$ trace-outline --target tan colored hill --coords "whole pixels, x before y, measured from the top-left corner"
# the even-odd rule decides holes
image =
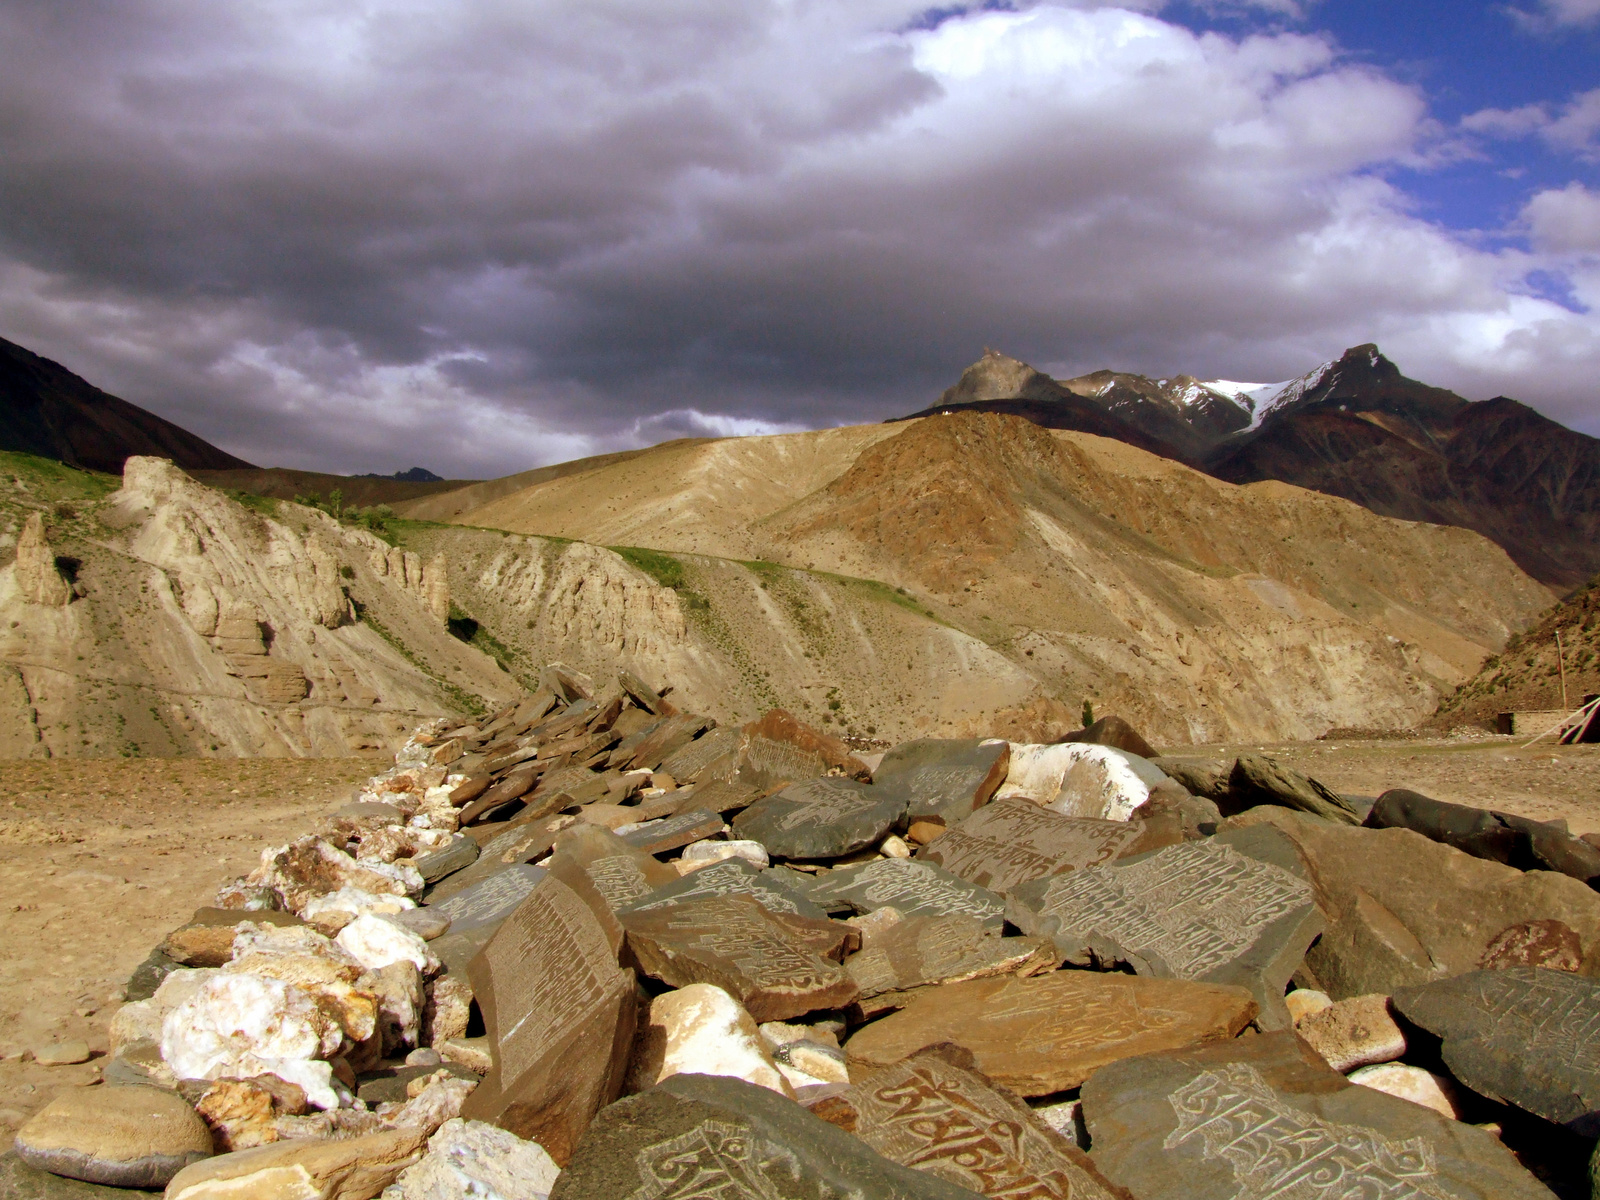
[[[343,506],[366,507],[387,504],[393,506],[443,493],[456,492],[474,484],[469,480],[443,480],[424,482],[369,476],[347,476],[282,468],[250,468],[225,470],[191,470],[189,474],[201,482],[224,491],[236,491],[282,500],[292,500],[299,496],[327,501],[335,490],[341,493]]]
[[[1561,669],[1556,635],[1559,630],[1565,667],[1567,712],[1579,707],[1585,695],[1600,693],[1600,576],[1545,614],[1532,628],[1512,638],[1502,652],[1487,659],[1480,670],[1442,703],[1432,724],[1445,728],[1463,724],[1492,722],[1500,711],[1561,710],[1562,706]]]
[[[460,524],[665,551],[658,574],[682,573],[678,588],[708,606],[684,619],[712,643],[701,651],[707,685],[728,687],[722,704],[744,710],[754,699],[729,680],[810,653],[838,708],[774,685],[775,697],[814,715],[832,714],[851,731],[952,727],[1031,700],[1120,711],[1166,742],[1312,737],[1335,727],[1412,726],[1554,599],[1486,539],[1464,530],[1384,519],[1348,502],[1274,482],[1237,487],[1112,440],[982,412],[905,423],[667,447],[532,486],[459,515]],[[928,658],[927,633],[881,648],[852,611],[823,602],[825,572],[881,582],[941,624],[950,652],[968,656],[962,668]],[[758,560],[785,565],[784,586],[812,592],[806,620],[779,633],[773,593],[736,600],[773,569]],[[480,571],[483,604],[503,587]]]
[[[13,560],[0,570],[0,757],[216,754],[233,756],[339,754],[390,748],[423,716],[495,703],[518,688],[491,658],[449,634],[445,624],[444,563],[428,562],[309,508],[263,500],[252,510],[193,480],[164,459],[131,458],[122,481],[21,454],[0,454],[0,518]]]

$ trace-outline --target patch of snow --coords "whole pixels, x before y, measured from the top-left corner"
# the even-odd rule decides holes
[[[1250,431],[1259,428],[1265,418],[1274,412],[1282,410],[1295,404],[1303,398],[1306,393],[1318,387],[1337,366],[1336,362],[1331,361],[1322,364],[1312,372],[1278,387],[1270,399],[1260,398],[1253,411]]]

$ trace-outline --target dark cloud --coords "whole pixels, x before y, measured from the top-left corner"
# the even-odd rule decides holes
[[[1376,338],[1411,372],[1476,396],[1508,391],[1598,433],[1588,385],[1600,360],[1600,325],[1583,308],[1600,288],[1594,257],[1572,238],[1549,237],[1531,253],[1484,251],[1418,219],[1380,172],[1425,158],[1438,135],[1417,92],[1341,60],[1325,40],[1293,33],[1201,38],[1152,14],[1090,5],[946,10],[892,0],[410,0],[359,6],[304,0],[269,6],[176,0],[60,5],[0,0],[0,331],[256,461],[350,471],[424,464],[444,474],[488,474],[659,439],[874,420],[924,405],[988,344],[1061,372],[1113,367],[1267,380],[1292,376],[1349,345]],[[1524,281],[1541,270],[1571,290],[1565,308]],[[1557,201],[1544,200],[1527,218],[1555,229]]]

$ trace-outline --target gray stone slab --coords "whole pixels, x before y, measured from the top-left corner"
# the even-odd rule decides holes
[[[1022,799],[1001,799],[984,806],[916,853],[916,860],[931,862],[964,879],[1001,894],[1021,883],[1112,860],[1141,835],[1138,824],[1062,816]]]
[[[471,865],[479,858],[480,850],[475,840],[469,837],[459,835],[444,846],[414,858],[413,864],[427,883],[431,884]]]
[[[889,905],[905,916],[962,915],[976,920],[986,927],[998,930],[1004,922],[1005,902],[998,894],[962,879],[932,863],[912,859],[884,858],[867,863],[839,868],[817,877],[806,892],[821,907],[832,909],[843,903],[857,913],[867,913]]]
[[[545,877],[505,922],[468,969],[471,985],[493,1048],[493,1067],[467,1101],[463,1117],[494,1123],[523,1138],[539,1142],[559,1164],[567,1160],[594,1114],[620,1093],[636,1021],[636,983],[632,972],[619,967],[608,938],[587,905],[556,878]]]
[[[1106,1177],[1143,1200],[1550,1200],[1553,1196],[1495,1137],[1473,1126],[1450,1120],[1426,1107],[1348,1082],[1288,1031],[1196,1048],[1123,1059],[1097,1070],[1082,1087],[1082,1103],[1093,1145],[1091,1157]]]
[[[516,864],[496,873],[467,889],[437,904],[428,906],[450,919],[451,934],[457,934],[497,926],[517,908],[545,875],[543,869],[524,864]]]
[[[1052,938],[1069,963],[1128,964],[1139,974],[1243,986],[1251,991],[1262,1011],[1256,1021],[1262,1029],[1284,1029],[1292,1024],[1282,998],[1285,988],[1325,923],[1292,842],[1273,828],[1264,826],[1224,832],[1211,839],[1172,846],[1113,865],[1090,867],[1016,887],[1009,895],[1008,918],[1026,933]]]
[[[685,877],[657,889],[617,911],[648,911],[689,900],[732,895],[748,895],[770,911],[821,920],[827,917],[827,913],[784,879],[781,872],[761,869],[744,859],[732,858],[700,869]]]
[[[1420,986],[1398,989],[1393,998],[1394,1006],[1406,1019],[1441,1037],[1443,1059],[1457,1079],[1475,1091],[1566,1126],[1586,1138],[1600,1137],[1600,982],[1567,972],[1528,966],[1472,972]]]
[[[725,826],[720,815],[697,809],[649,822],[617,835],[631,846],[651,854],[661,854],[711,836],[723,830]]]
[[[684,1074],[609,1106],[595,1121],[553,1187],[550,1200],[976,1200],[976,1194],[925,1171],[914,1170],[884,1158],[863,1142],[776,1093],[731,1077]]]
[[[26,1164],[12,1149],[0,1154],[0,1195],[7,1200],[136,1200],[140,1197],[161,1197],[162,1191],[104,1186],[61,1177]]]
[[[920,739],[897,746],[887,752],[873,775],[875,787],[907,800],[909,820],[932,819],[952,826],[988,802],[1005,778],[1010,756],[1009,742],[998,741],[987,744],[975,739]]]
[[[735,727],[721,727],[713,730],[690,742],[664,760],[660,769],[680,784],[692,782],[701,772],[724,758],[739,752],[743,739],[741,732]]]
[[[739,780],[765,792],[794,782],[824,776],[828,763],[816,750],[804,750],[790,743],[759,736],[747,737],[740,761]]]
[[[760,841],[775,858],[822,859],[840,857],[873,845],[904,822],[905,800],[901,797],[879,795],[873,787],[840,777],[824,777],[795,783],[751,805],[734,818],[733,825],[739,837]]]

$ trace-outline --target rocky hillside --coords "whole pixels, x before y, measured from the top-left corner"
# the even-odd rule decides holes
[[[1185,375],[1159,380],[1107,370],[1059,382],[1014,359],[989,351],[932,407],[915,416],[970,410],[1016,414],[1044,427],[1099,433],[1238,483],[1275,480],[1349,499],[1381,515],[1475,530],[1503,547],[1524,571],[1561,592],[1580,585],[1600,568],[1600,441],[1566,428],[1505,397],[1477,403],[1405,377],[1374,345],[1363,345],[1287,384],[1204,383]]]
[[[1585,695],[1600,693],[1600,576],[1545,614],[1533,628],[1511,638],[1503,652],[1487,659],[1480,670],[1442,703],[1434,723],[1443,726],[1492,721],[1498,712],[1556,710],[1562,707],[1561,677],[1556,636],[1560,632],[1565,664],[1568,704],[1575,710]]]
[[[1051,704],[1077,714],[1083,700],[1129,715],[1164,743],[1313,737],[1333,727],[1412,726],[1553,599],[1484,539],[1465,531],[1384,520],[1354,504],[1274,483],[1236,487],[1124,444],[993,414],[961,413],[909,423],[680,445],[538,484],[457,517],[461,524],[657,551],[636,557],[677,597],[694,666],[671,671],[681,687],[719,690],[705,710],[741,714],[773,702],[860,734],[972,727],[1008,709]],[[473,616],[516,635],[514,618],[489,615],[509,592],[487,562],[474,581],[461,577],[462,553],[450,553],[452,592],[483,609]],[[554,656],[558,646],[526,633],[530,651]]]
[[[174,424],[99,389],[56,363],[0,338],[0,450],[24,452],[96,471],[119,472],[129,455],[154,455],[169,458],[183,468],[231,469],[250,468],[248,464]]]
[[[0,573],[0,757],[204,754],[243,755],[339,754],[390,747],[420,715],[467,711],[498,701],[517,686],[492,659],[449,633],[445,563],[428,561],[310,508],[262,502],[252,509],[194,481],[163,459],[130,458],[123,481],[23,455],[0,455],[0,518],[14,555]]]

